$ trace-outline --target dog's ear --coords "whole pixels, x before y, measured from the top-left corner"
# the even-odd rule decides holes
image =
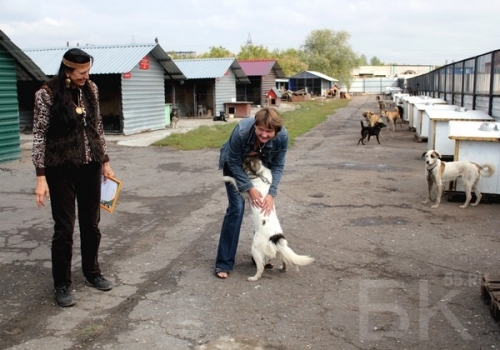
[[[434,150],[434,153],[438,159],[441,159],[441,156],[439,152]]]
[[[427,155],[427,151],[421,154],[423,155],[421,156],[422,158],[425,157],[426,153]]]

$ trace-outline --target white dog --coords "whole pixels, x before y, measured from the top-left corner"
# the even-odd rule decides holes
[[[254,220],[255,230],[251,249],[252,255],[257,267],[257,271],[254,276],[247,279],[250,281],[256,281],[261,278],[265,265],[269,260],[277,258],[283,262],[282,271],[286,271],[286,264],[293,266],[298,270],[298,266],[303,266],[311,264],[315,259],[311,257],[303,255],[298,255],[289,247],[284,235],[274,208],[270,215],[266,216],[261,212],[261,208],[254,206],[250,203],[250,207],[253,215]],[[264,196],[268,193],[272,179],[271,170],[264,166],[258,157],[250,156],[244,160],[243,168],[250,178],[254,187]],[[234,177],[224,176],[223,181],[228,182],[237,187]],[[249,198],[246,192],[241,195],[243,195]]]
[[[496,171],[491,164],[486,164],[482,166],[469,161],[465,161],[445,162],[440,160],[441,156],[439,152],[434,150],[430,150],[422,154],[426,164],[425,168],[428,187],[428,194],[426,200],[421,203],[426,204],[431,200],[431,191],[434,183],[437,189],[436,201],[432,208],[438,208],[442,195],[444,182],[453,181],[462,176],[463,185],[466,196],[466,200],[464,204],[459,207],[463,209],[468,207],[472,197],[471,192],[474,191],[476,198],[476,202],[470,205],[477,206],[480,201],[482,196],[477,186],[480,176],[489,177]]]

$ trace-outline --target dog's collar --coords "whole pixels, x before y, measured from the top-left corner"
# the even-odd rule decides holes
[[[432,168],[428,169],[427,170],[429,178],[432,174],[432,171],[436,168],[437,164],[437,162]]]
[[[264,176],[260,174],[251,174],[253,175],[249,175],[249,177],[251,180],[254,179],[259,178],[265,183],[270,185],[271,184],[269,180]]]

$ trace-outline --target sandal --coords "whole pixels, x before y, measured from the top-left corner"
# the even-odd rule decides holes
[[[215,276],[218,278],[222,279],[226,279],[228,277],[229,273],[229,271],[220,268],[216,268],[215,271]]]

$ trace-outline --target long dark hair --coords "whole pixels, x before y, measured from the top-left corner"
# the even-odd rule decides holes
[[[74,127],[76,125],[77,117],[71,93],[71,89],[66,88],[65,84],[66,74],[67,71],[73,71],[74,69],[61,62],[57,75],[56,75],[49,80],[47,84],[53,92],[53,104],[51,110],[51,114],[53,118],[57,118],[70,128]],[[63,56],[63,58],[71,62],[78,63],[84,63],[93,62],[93,57],[80,49],[74,48],[68,50]],[[84,96],[92,96],[92,92],[88,80],[82,88]]]

